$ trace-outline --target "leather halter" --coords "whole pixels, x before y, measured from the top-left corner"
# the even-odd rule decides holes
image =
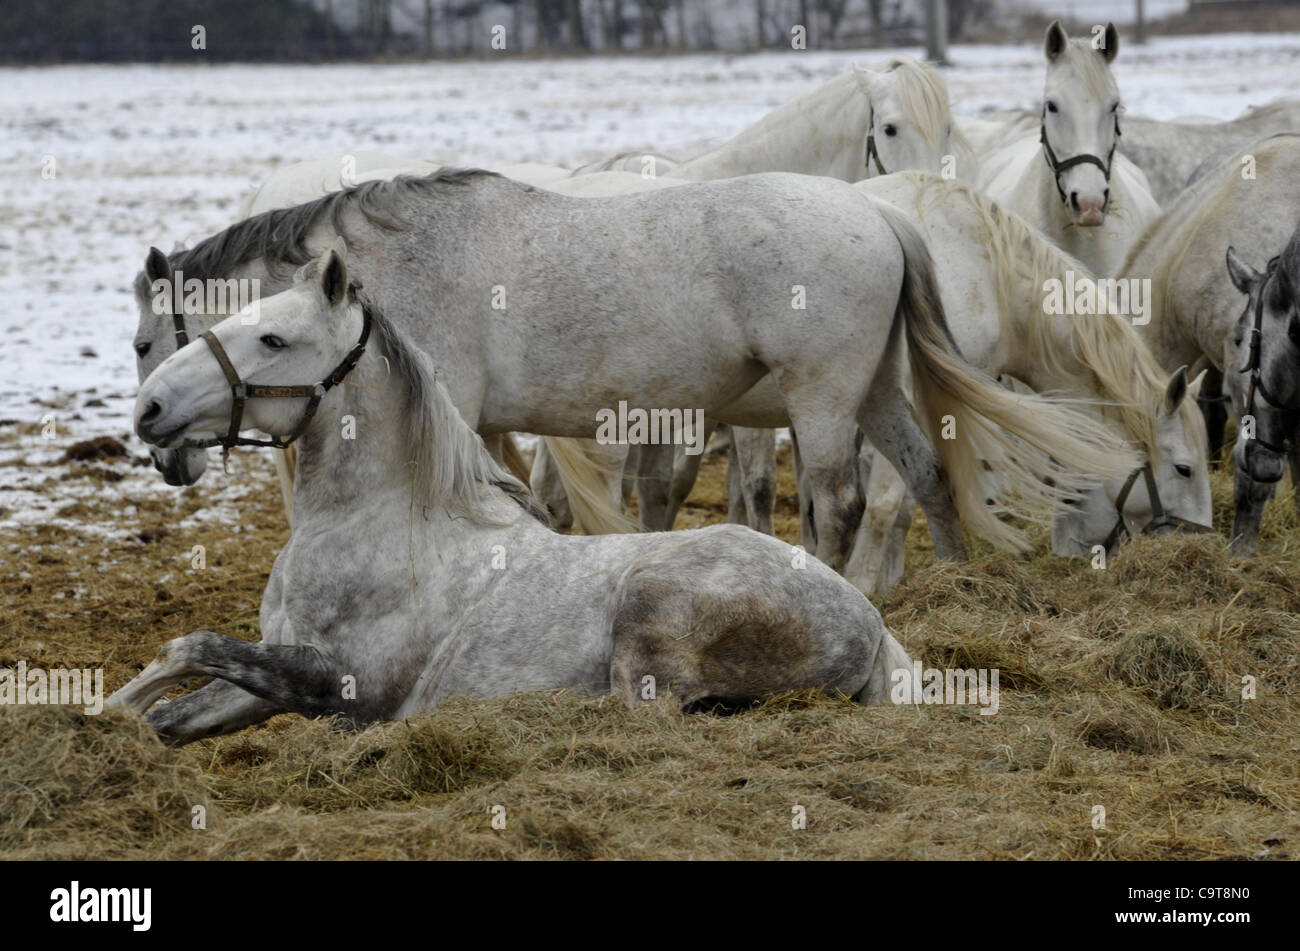
[[[1114,127],[1115,137],[1105,161],[1093,154],[1082,153],[1063,160],[1058,159],[1048,140],[1046,130],[1046,104],[1044,104],[1040,125],[1040,141],[1043,147],[1045,158],[1054,175],[1054,182],[1062,201],[1067,203],[1067,197],[1060,181],[1060,176],[1069,169],[1082,164],[1093,164],[1102,171],[1106,182],[1109,184],[1114,155],[1121,132],[1118,113],[1114,114]]]
[[[874,159],[874,161],[879,175],[885,175],[889,174],[884,168],[875,143],[874,134],[874,113],[869,118],[869,129],[866,142],[866,158],[864,163],[864,167],[869,167]]]
[[[205,448],[220,445],[227,451],[235,445],[266,447],[284,449],[292,443],[305,431],[325,394],[345,379],[357,365],[366,348],[372,325],[372,315],[369,307],[362,303],[363,326],[357,343],[325,379],[315,384],[279,386],[247,383],[243,382],[218,338],[209,330],[199,336],[209,347],[220,366],[230,386],[233,400],[229,431],[223,436],[204,440],[188,439],[182,444],[187,447]],[[246,400],[256,398],[308,398],[309,402],[300,421],[288,435],[259,440],[239,436]],[[184,333],[182,318],[176,316],[178,343]],[[349,291],[349,297],[355,301],[354,286]]]
[[[1141,530],[1141,534],[1149,534],[1164,528],[1172,528],[1195,532],[1211,532],[1212,527],[1181,518],[1166,511],[1161,501],[1150,460],[1130,473],[1116,499],[1117,522],[1105,540],[1105,549],[1110,552],[1125,537],[1131,535],[1124,517],[1124,507],[1139,475],[1144,477],[1152,513],[1151,521]]]
[[[1257,290],[1247,365],[1238,372],[1250,373],[1250,378],[1246,408],[1246,415],[1255,417],[1255,399],[1257,393],[1274,411],[1282,411],[1284,406],[1271,396],[1265,386],[1262,375],[1261,358],[1263,307],[1267,285],[1277,270],[1279,258],[1275,257],[1268,262],[1266,273]],[[1288,438],[1279,446],[1253,436],[1254,441],[1277,454],[1286,455],[1293,449],[1292,441]]]

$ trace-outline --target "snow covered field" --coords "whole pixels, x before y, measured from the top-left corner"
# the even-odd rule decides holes
[[[42,516],[30,503],[40,467],[12,466],[15,452],[32,465],[56,459],[71,438],[111,434],[126,442],[136,377],[130,344],[137,318],[129,287],[150,243],[168,250],[179,240],[193,241],[230,224],[242,194],[278,165],[327,153],[371,148],[454,164],[495,164],[530,160],[569,166],[635,147],[686,155],[734,134],[770,110],[858,63],[882,60],[886,54],[800,51],[759,55],[480,62],[381,66],[89,66],[0,70],[0,281],[4,302],[0,325],[0,430],[54,416],[60,433],[53,442],[27,436],[0,451],[11,463],[0,483],[0,531]],[[1300,34],[1159,38],[1144,48],[1122,47],[1115,69],[1129,112],[1167,119],[1190,114],[1229,119],[1246,107],[1300,92]],[[959,46],[950,50],[954,66],[944,71],[958,113],[1038,103],[1044,64],[1037,44],[1018,46]],[[150,470],[139,469],[139,480],[167,492]]]

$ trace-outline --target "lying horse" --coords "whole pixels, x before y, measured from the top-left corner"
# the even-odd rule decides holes
[[[739,526],[639,535],[565,536],[552,533],[525,487],[495,462],[437,381],[428,358],[349,283],[340,244],[300,270],[292,287],[262,302],[257,322],[233,315],[165,360],[144,383],[136,401],[135,429],[146,442],[170,448],[222,431],[231,444],[242,427],[295,436],[300,447],[295,497],[296,530],[275,563],[261,605],[261,644],[201,630],[169,642],[143,672],[111,697],[107,704],[145,714],[155,729],[174,744],[237,730],[281,712],[343,716],[354,724],[409,716],[455,693],[481,697],[561,687],[618,695],[633,707],[668,691],[687,708],[714,700],[746,701],[789,689],[823,686],[865,703],[883,702],[911,671],[911,661],[869,601],[827,566],[778,540]],[[198,674],[218,678],[193,694],[149,710],[170,686]],[[321,380],[310,386],[256,386],[248,380]],[[354,418],[356,440],[341,438],[337,420]]]

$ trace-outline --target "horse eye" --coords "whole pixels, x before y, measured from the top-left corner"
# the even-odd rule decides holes
[[[1185,478],[1191,478],[1192,474],[1192,469],[1190,466],[1182,464],[1177,464],[1173,467],[1179,476]]]
[[[279,350],[284,348],[288,345],[279,337],[271,334],[261,336],[260,341],[271,350]]]
[[[1051,113],[1056,113],[1058,110],[1057,106],[1054,101],[1048,100],[1046,104],[1047,111]]]
[[[151,344],[148,340],[140,343],[135,344],[134,349],[138,358],[143,359],[149,352],[151,348]]]
[[[897,131],[896,127],[892,124],[887,124],[883,126],[883,131],[886,136],[892,137],[896,135]]]

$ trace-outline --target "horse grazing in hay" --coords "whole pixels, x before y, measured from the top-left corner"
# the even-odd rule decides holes
[[[856,187],[897,207],[923,233],[932,255],[946,265],[937,275],[952,331],[963,356],[990,375],[1008,374],[1035,390],[1086,401],[1143,457],[1138,471],[1100,484],[1087,495],[1097,504],[1084,513],[1077,504],[1063,505],[1052,518],[1053,551],[1060,555],[1089,554],[1095,545],[1113,546],[1124,532],[1153,531],[1174,523],[1209,528],[1212,512],[1203,419],[1194,402],[1200,380],[1188,384],[1185,367],[1163,370],[1133,325],[1135,315],[1122,313],[1102,298],[1097,312],[1045,312],[1046,288],[1093,280],[1083,265],[1055,247],[1022,220],[966,186],[917,173],[901,173],[861,183]],[[890,587],[902,572],[903,547],[912,505],[888,462],[877,459],[864,466],[867,506],[845,575],[867,594]]]
[[[1244,271],[1234,275],[1225,270],[1224,257],[1230,245],[1240,261],[1260,267],[1288,244],[1300,215],[1300,194],[1294,185],[1300,178],[1300,134],[1280,134],[1263,138],[1224,160],[1178,196],[1177,200],[1145,231],[1119,272],[1123,277],[1150,285],[1149,322],[1135,327],[1160,364],[1167,369],[1186,364],[1212,367],[1223,374],[1237,419],[1247,412],[1250,332],[1242,323],[1241,288],[1251,286]],[[1243,556],[1254,555],[1262,510],[1282,473],[1283,455],[1266,451],[1264,440],[1281,446],[1288,434],[1264,435],[1258,424],[1272,430],[1273,424],[1257,399],[1255,444],[1238,446],[1235,470],[1235,512],[1231,535],[1233,553]],[[1085,496],[1081,508],[1088,509],[1105,504]],[[1300,467],[1292,456],[1293,481],[1300,476]]]
[[[717,700],[742,702],[790,689],[825,686],[865,703],[884,702],[899,677],[913,677],[910,659],[869,601],[828,567],[775,539],[733,525],[650,535],[563,536],[550,532],[526,488],[495,463],[454,405],[424,353],[350,285],[340,246],[301,269],[293,287],[262,302],[257,323],[231,316],[160,364],[139,391],[134,419],[138,435],[154,445],[174,446],[193,435],[226,432],[232,442],[241,426],[296,436],[301,450],[295,497],[298,526],[271,572],[261,607],[261,644],[200,630],[169,642],[140,674],[111,697],[107,705],[145,714],[158,732],[174,744],[237,730],[282,712],[344,716],[355,724],[414,715],[457,693],[480,697],[562,687],[617,694],[633,707],[667,690],[687,708]],[[174,683],[201,674],[216,680],[175,702],[149,709]],[[341,438],[335,421],[346,414],[356,420],[356,441]],[[260,386],[249,381],[321,380],[308,386]],[[237,412],[233,392],[247,398]]]
[[[1300,484],[1300,350],[1300,224],[1280,254],[1255,268],[1231,246],[1227,249],[1227,267],[1233,286],[1248,298],[1234,329],[1225,376],[1229,383],[1228,390],[1241,418],[1235,449],[1239,524],[1233,531],[1249,528],[1252,540],[1257,533],[1262,509],[1290,459],[1293,493]],[[1300,491],[1294,497],[1300,506]]]
[[[1047,71],[1039,134],[1024,138],[982,158],[978,186],[1007,210],[1017,213],[1065,251],[1084,263],[1094,275],[1111,276],[1122,262],[1129,247],[1159,210],[1142,173],[1119,153],[1121,104],[1118,88],[1108,66],[1118,54],[1118,34],[1112,24],[1107,24],[1100,49],[1086,39],[1069,39],[1057,20],[1047,30],[1045,45]]]

